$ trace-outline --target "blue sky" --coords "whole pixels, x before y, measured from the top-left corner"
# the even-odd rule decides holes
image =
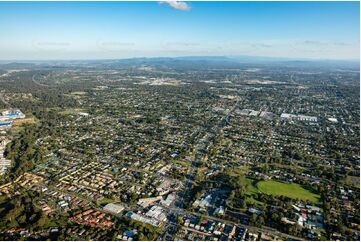
[[[0,59],[91,59],[163,56],[216,55],[240,55],[303,58],[338,59],[359,59],[359,43],[360,29],[359,2],[189,2],[170,5],[166,3],[152,2],[0,2]]]

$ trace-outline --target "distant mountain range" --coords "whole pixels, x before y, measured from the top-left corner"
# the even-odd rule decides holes
[[[0,68],[4,69],[8,69],[12,68],[17,69],[23,68],[50,67],[59,67],[80,66],[84,67],[88,66],[99,67],[132,67],[142,65],[148,65],[161,67],[178,68],[201,69],[206,68],[237,68],[244,67],[245,64],[250,65],[280,65],[288,67],[331,67],[359,69],[359,60],[327,60],[305,59],[280,58],[268,57],[241,56],[186,56],[182,57],[162,57],[138,58],[116,59],[92,60],[65,60],[33,61],[29,60],[17,61],[0,61]]]

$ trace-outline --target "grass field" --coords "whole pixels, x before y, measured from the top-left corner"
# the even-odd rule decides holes
[[[95,202],[99,205],[107,205],[105,204],[119,202],[119,200],[108,198],[103,198],[99,199]]]
[[[259,192],[258,188],[254,185],[255,181],[251,179],[246,178],[245,181],[247,188],[247,193],[250,195],[255,194]]]
[[[20,126],[24,124],[32,124],[36,123],[36,119],[34,117],[31,117],[22,119],[14,120],[13,125],[14,126]]]
[[[84,95],[88,94],[85,92],[73,92],[69,94],[64,94],[64,96],[70,97],[76,99],[81,99]]]
[[[71,109],[67,109],[59,112],[59,114],[64,115],[76,115],[82,112],[86,112],[85,111],[84,109],[73,109],[69,108]]]
[[[70,95],[85,95],[88,93],[86,92],[79,91],[77,92],[71,92]]]
[[[293,183],[286,183],[275,181],[270,180],[266,181],[261,181],[257,183],[257,189],[262,192],[266,194],[268,194],[276,196],[285,196],[290,198],[304,200],[308,200],[315,203],[319,200],[320,196],[309,191],[305,189],[301,186],[297,184]]]
[[[360,186],[360,178],[356,176],[347,176],[346,179],[346,184],[359,188]]]
[[[191,166],[191,162],[187,162],[183,160],[175,159],[177,160],[171,161],[174,163],[180,165],[184,167],[190,167]]]

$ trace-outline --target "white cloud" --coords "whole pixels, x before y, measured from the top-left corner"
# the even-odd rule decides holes
[[[169,0],[167,1],[159,1],[159,3],[163,4],[167,4],[173,8],[179,10],[183,11],[187,11],[191,9],[191,8],[186,2],[173,0]]]

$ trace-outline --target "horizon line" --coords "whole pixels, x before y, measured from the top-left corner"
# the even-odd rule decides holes
[[[298,61],[296,60],[305,61],[345,61],[360,62],[360,58],[339,58],[341,59],[333,58],[323,58],[301,57],[293,57],[271,56],[245,55],[181,55],[179,56],[140,56],[113,58],[76,58],[62,59],[64,58],[56,59],[57,58],[51,59],[22,59],[18,58],[10,59],[0,59],[0,62],[9,62],[28,61],[32,62],[61,61],[112,61],[119,60],[140,59],[144,59],[167,58],[172,59],[181,58],[207,58],[214,57],[214,58],[218,57],[231,58],[229,59],[236,58],[255,58],[272,59],[289,60]]]

